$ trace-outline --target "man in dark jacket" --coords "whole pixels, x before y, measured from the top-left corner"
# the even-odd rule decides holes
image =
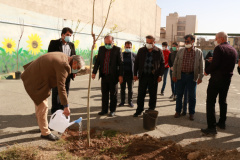
[[[104,38],[105,46],[103,46],[99,47],[98,55],[96,60],[92,74],[92,79],[95,79],[96,74],[99,69],[99,78],[102,78],[101,82],[102,102],[102,108],[101,112],[97,113],[100,115],[104,115],[108,113],[109,97],[109,91],[110,93],[110,116],[114,116],[115,114],[117,102],[118,82],[119,80],[120,84],[123,82],[123,60],[121,50],[119,47],[113,45],[114,39],[112,36],[108,35]]]
[[[208,127],[205,129],[201,129],[201,131],[205,134],[217,134],[216,126],[217,126],[221,129],[225,129],[226,116],[227,112],[227,101],[226,101],[229,88],[231,81],[231,79],[235,65],[237,57],[237,53],[235,49],[229,44],[227,43],[228,35],[224,32],[219,32],[216,36],[215,40],[216,46],[214,50],[214,52],[211,64],[205,70],[205,75],[211,74],[211,77],[209,81],[207,92],[207,121]],[[220,115],[220,119],[216,125],[215,108],[216,99],[219,94]]]
[[[170,98],[173,98],[173,100],[176,100],[176,84],[172,79],[173,66],[176,55],[178,51],[178,46],[177,42],[175,42],[172,44],[172,48],[170,50],[171,52],[169,56],[168,62],[170,69],[171,86],[172,92],[172,96],[171,94]]]
[[[137,117],[141,114],[144,109],[144,100],[146,95],[146,91],[148,87],[150,99],[149,102],[149,108],[150,110],[154,110],[156,106],[157,92],[158,86],[158,82],[161,82],[163,73],[164,73],[164,58],[161,50],[155,46],[154,47],[155,42],[155,38],[154,37],[150,35],[146,37],[146,46],[139,49],[135,60],[134,67],[134,81],[136,81],[139,79],[138,93],[137,104],[137,108],[136,113],[132,116]]]
[[[69,57],[76,55],[74,44],[71,41],[70,43],[70,38],[73,32],[70,28],[67,27],[62,29],[61,38],[57,40],[51,40],[48,48],[48,52],[62,52]],[[61,105],[58,93],[58,88],[56,87],[54,88],[52,88],[52,105],[51,112],[52,114],[56,111],[60,109],[64,110],[64,106],[62,105]],[[65,84],[67,95],[69,95],[70,81],[71,77],[72,79],[74,78],[76,74],[70,74],[67,78]]]
[[[125,102],[125,95],[126,83],[128,87],[128,103],[130,107],[134,107],[133,102],[132,104],[133,88],[134,80],[133,82],[134,70],[134,66],[135,58],[136,54],[132,52],[132,43],[130,41],[126,41],[125,44],[125,51],[123,53],[123,62],[124,66],[123,73],[124,71],[123,78],[123,83],[121,85],[121,104],[120,102],[119,106],[124,106]]]

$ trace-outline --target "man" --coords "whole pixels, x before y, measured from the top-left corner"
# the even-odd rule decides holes
[[[172,95],[170,97],[172,100],[172,97],[175,102],[176,98],[176,84],[177,83],[173,82],[172,78],[173,66],[175,59],[177,53],[179,48],[177,42],[175,42],[172,44],[171,53],[170,52],[168,62],[170,69],[170,75],[171,83]]]
[[[201,131],[205,134],[217,134],[216,126],[217,126],[221,129],[225,129],[226,116],[227,112],[227,96],[233,73],[237,57],[237,51],[231,45],[227,43],[228,39],[228,35],[224,32],[220,32],[216,34],[215,42],[217,46],[215,47],[213,57],[211,63],[205,70],[205,75],[211,74],[211,75],[208,86],[207,93],[207,100],[206,104],[207,116],[207,121],[208,127],[205,129],[201,129]],[[220,117],[220,118],[217,124],[216,125],[215,108],[216,99],[219,94]]]
[[[167,42],[163,42],[162,45],[163,53],[165,64],[165,66],[163,78],[163,82],[162,86],[161,93],[160,95],[164,96],[164,92],[167,80],[167,77],[169,69],[169,65],[168,60],[169,62],[169,56],[170,52],[167,47],[168,47],[168,43]]]
[[[118,81],[119,81],[120,85],[123,81],[123,60],[121,50],[120,48],[114,45],[114,39],[112,36],[108,35],[104,37],[105,46],[103,46],[99,47],[98,55],[96,60],[92,74],[92,78],[94,81],[97,72],[99,68],[99,78],[102,78],[101,82],[102,102],[102,108],[101,112],[97,113],[100,115],[104,115],[108,113],[109,97],[109,91],[110,93],[110,116],[115,116],[116,107],[117,103]]]
[[[120,102],[119,106],[124,106],[125,102],[125,94],[126,84],[127,82],[128,90],[128,103],[130,107],[134,107],[133,103],[132,102],[133,90],[133,86],[134,80],[133,82],[134,70],[134,66],[135,58],[136,54],[132,52],[132,43],[130,41],[126,41],[125,44],[125,51],[123,53],[123,65],[124,63],[123,70],[124,74],[123,75],[123,83],[121,85],[121,104]]]
[[[146,37],[146,46],[139,49],[135,60],[134,67],[134,81],[136,81],[139,79],[138,93],[137,102],[137,106],[136,113],[132,116],[137,117],[143,112],[144,108],[144,101],[146,94],[147,87],[148,89],[150,98],[149,101],[149,110],[154,110],[156,106],[158,83],[161,82],[163,73],[164,73],[164,60],[163,55],[161,50],[154,45],[155,43],[155,38],[150,35]]]
[[[70,39],[73,32],[70,28],[67,27],[62,29],[61,38],[57,40],[51,40],[48,48],[48,52],[62,52],[66,55],[70,57],[71,56],[76,55],[74,44],[70,42]],[[60,104],[58,93],[58,88],[56,87],[52,89],[52,105],[51,112],[52,114],[56,111],[60,109],[64,110],[64,106]],[[67,77],[66,81],[65,86],[67,93],[67,95],[69,95],[70,81],[71,78],[74,79],[76,74],[71,74]]]
[[[195,38],[191,35],[187,35],[184,37],[185,41],[185,47],[179,49],[174,62],[172,78],[174,82],[177,82],[177,91],[176,108],[176,112],[174,116],[174,117],[179,119],[182,108],[182,99],[184,92],[186,86],[188,91],[189,97],[189,118],[190,120],[194,120],[195,109],[196,103],[196,88],[198,83],[199,85],[202,81],[203,75],[203,55],[201,50],[195,47],[194,46]]]
[[[59,98],[61,103],[64,107],[63,115],[69,116],[70,112],[68,104],[67,95],[65,84],[65,82],[69,74],[78,72],[81,67],[84,63],[80,56],[76,55],[69,57],[64,54],[60,52],[53,52],[41,56],[37,59],[30,63],[24,66],[25,70],[21,76],[25,88],[28,94],[31,98],[35,104],[36,114],[37,119],[39,127],[41,131],[41,138],[47,139],[53,141],[60,139],[51,133],[48,127],[48,122],[47,118],[48,110],[48,99],[47,99],[50,95],[51,88],[58,87]]]

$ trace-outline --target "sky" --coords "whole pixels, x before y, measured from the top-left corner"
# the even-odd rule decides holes
[[[166,25],[166,16],[168,16],[170,12],[171,13],[178,12],[179,16],[192,15],[196,15],[198,20],[198,33],[216,33],[222,31],[224,31],[228,33],[240,33],[240,0],[157,0],[157,4],[161,9],[161,27],[165,27]]]

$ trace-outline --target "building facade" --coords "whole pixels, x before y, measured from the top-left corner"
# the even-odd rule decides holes
[[[19,25],[20,21],[25,23],[23,24],[24,30],[19,49],[19,66],[20,70],[23,70],[22,66],[30,61],[34,60],[41,55],[47,53],[47,51],[50,40],[55,39],[59,39],[61,35],[61,29],[64,27],[70,27],[75,32],[73,41],[75,45],[77,53],[78,54],[83,56],[87,64],[90,62],[90,50],[92,43],[91,31],[93,10],[93,0],[42,0],[41,1],[37,0],[0,0],[0,52],[5,54],[0,54],[0,74],[8,72],[16,71],[16,57],[18,43],[20,36],[21,25]],[[133,50],[137,53],[138,48],[142,47],[144,38],[145,36],[151,34],[159,40],[160,36],[161,8],[156,4],[156,0],[115,0],[112,5],[109,15],[107,23],[102,35],[96,45],[94,54],[97,54],[98,48],[99,46],[103,45],[103,36],[110,33],[114,36],[116,46],[123,47],[125,41],[130,40],[133,44]],[[94,15],[94,32],[97,36],[100,33],[101,29],[105,22],[110,0],[96,0]]]
[[[184,36],[188,34],[196,33],[198,30],[198,23],[196,15],[187,15],[184,17],[180,17],[177,12],[173,13],[170,13],[168,17],[167,15],[166,22],[166,33],[165,37],[167,42],[170,44],[175,41],[179,43],[184,42]]]

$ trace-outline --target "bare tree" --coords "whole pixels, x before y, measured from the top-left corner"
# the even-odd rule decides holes
[[[23,19],[19,19],[20,29],[20,37],[18,42],[17,53],[17,71],[19,71],[18,67],[19,57],[18,59],[19,56],[19,52],[18,54],[19,50],[20,42],[22,38],[24,30],[24,20]]]
[[[111,8],[113,3],[116,0],[110,0],[109,7],[108,6],[107,16],[106,16],[104,24],[100,32],[96,38],[95,34],[93,32],[95,14],[94,9],[95,11],[95,1],[97,0],[93,0],[93,11],[92,22],[91,33],[93,40],[93,44],[91,48],[91,52],[90,65],[90,71],[89,78],[88,91],[87,108],[87,138],[88,146],[90,146],[90,99],[91,83],[92,71],[92,67],[93,51],[97,40],[98,40],[102,33],[106,25],[110,11]]]

